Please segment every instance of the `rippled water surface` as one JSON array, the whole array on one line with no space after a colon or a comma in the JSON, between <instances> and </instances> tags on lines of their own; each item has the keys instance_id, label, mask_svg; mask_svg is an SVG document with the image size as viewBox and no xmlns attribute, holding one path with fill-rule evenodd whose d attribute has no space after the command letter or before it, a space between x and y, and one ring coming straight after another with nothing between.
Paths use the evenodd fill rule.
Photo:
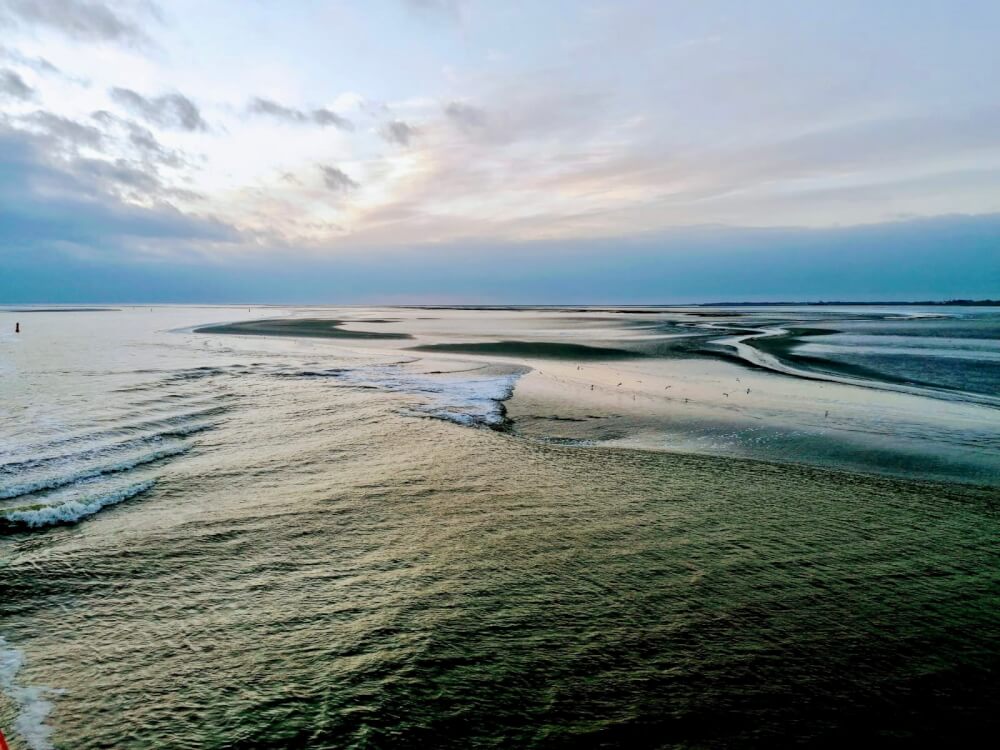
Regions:
<instances>
[{"instance_id":1,"label":"rippled water surface","mask_svg":"<svg viewBox=\"0 0 1000 750\"><path fill-rule=\"evenodd\" d=\"M851 313L857 315L856 308L848 308L845 319L830 323L818 321L817 335L802 337L792 351L793 355L819 365L849 370L853 367L867 373L891 377L895 382L916 384L996 397L1000 394L1000 311L996 308L926 308L892 309L881 310L887 315L880 319L850 318Z\"/></svg>"},{"instance_id":2,"label":"rippled water surface","mask_svg":"<svg viewBox=\"0 0 1000 750\"><path fill-rule=\"evenodd\" d=\"M240 310L179 308L98 313L23 315L19 339L4 330L0 344L0 515L0 725L13 748L62 748L691 747L938 743L956 746L997 728L1000 565L996 490L729 458L553 444L493 429L521 370L431 367L418 359L313 341L209 336L174 330L248 315Z\"/></svg>"}]
</instances>

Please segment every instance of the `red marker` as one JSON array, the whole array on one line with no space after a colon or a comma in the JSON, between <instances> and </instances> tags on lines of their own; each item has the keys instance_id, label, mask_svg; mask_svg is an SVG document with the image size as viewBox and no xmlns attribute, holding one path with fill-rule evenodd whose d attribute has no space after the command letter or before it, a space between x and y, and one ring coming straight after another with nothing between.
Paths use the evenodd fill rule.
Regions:
<instances>
[{"instance_id":1,"label":"red marker","mask_svg":"<svg viewBox=\"0 0 1000 750\"><path fill-rule=\"evenodd\" d=\"M2 731L0 731L0 750L10 750L3 735Z\"/></svg>"}]
</instances>

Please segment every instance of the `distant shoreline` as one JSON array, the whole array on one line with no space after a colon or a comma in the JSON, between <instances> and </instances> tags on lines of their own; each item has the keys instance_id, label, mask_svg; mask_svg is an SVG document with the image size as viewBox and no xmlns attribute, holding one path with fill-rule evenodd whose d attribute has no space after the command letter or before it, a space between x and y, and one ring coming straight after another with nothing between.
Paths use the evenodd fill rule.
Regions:
<instances>
[{"instance_id":1,"label":"distant shoreline","mask_svg":"<svg viewBox=\"0 0 1000 750\"><path fill-rule=\"evenodd\" d=\"M799 307L854 306L905 307L919 306L940 307L1000 307L1000 299L953 299L940 301L857 301L843 300L821 301L728 301L683 303L599 304L580 303L572 304L545 303L523 304L398 304L382 305L376 302L344 304L334 302L318 303L282 303L264 302L220 303L182 303L160 302L134 303L115 303L118 307L98 306L61 306L53 302L23 303L18 306L0 304L0 312L84 312L119 311L124 307L195 306L240 307L249 304L259 308L288 307L303 308L335 306L340 307L368 307L374 304L389 309L466 310L542 310L546 309L568 311L574 310L640 312L646 309L658 311L666 309L734 307Z\"/></svg>"},{"instance_id":2,"label":"distant shoreline","mask_svg":"<svg viewBox=\"0 0 1000 750\"><path fill-rule=\"evenodd\" d=\"M829 301L803 302L733 302L699 303L691 306L702 307L725 306L729 307L742 306L1000 306L1000 300L993 300L989 299L981 300L956 299L944 301Z\"/></svg>"},{"instance_id":3,"label":"distant shoreline","mask_svg":"<svg viewBox=\"0 0 1000 750\"><path fill-rule=\"evenodd\" d=\"M53 307L36 307L0 308L0 312L17 313L65 312L95 312L120 311L120 308L108 307Z\"/></svg>"},{"instance_id":4,"label":"distant shoreline","mask_svg":"<svg viewBox=\"0 0 1000 750\"><path fill-rule=\"evenodd\" d=\"M404 309L433 310L506 310L580 312L656 313L665 311L702 308L757 307L845 307L849 306L864 307L1000 307L1000 300L950 300L944 301L822 301L805 302L785 301L757 302L741 301L679 304L674 303L630 304L520 304L464 305L460 304L424 305L393 305L388 307Z\"/></svg>"}]
</instances>

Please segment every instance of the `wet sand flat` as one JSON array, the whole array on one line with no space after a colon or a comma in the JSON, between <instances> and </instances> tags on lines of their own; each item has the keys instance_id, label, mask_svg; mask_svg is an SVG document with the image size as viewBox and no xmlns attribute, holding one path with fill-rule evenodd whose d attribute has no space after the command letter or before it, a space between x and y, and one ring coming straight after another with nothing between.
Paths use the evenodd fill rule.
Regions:
<instances>
[{"instance_id":1,"label":"wet sand flat","mask_svg":"<svg viewBox=\"0 0 1000 750\"><path fill-rule=\"evenodd\" d=\"M921 388L872 368L854 371L869 376L838 380L836 361L828 374L803 365L795 350L804 333L823 332L822 340L838 337L828 331L878 325L917 333L952 323L913 319L910 310L739 310L642 309L641 314L623 316L607 309L489 309L435 308L433 317L424 309L374 308L331 308L304 316L203 327L197 331L329 339L329 345L398 357L412 369L430 373L484 367L521 368L511 395L505 402L504 426L523 438L588 447L598 446L741 457L985 485L1000 485L1000 434L996 409L978 394ZM972 319L970 331L990 330L990 316Z\"/></svg>"}]
</instances>

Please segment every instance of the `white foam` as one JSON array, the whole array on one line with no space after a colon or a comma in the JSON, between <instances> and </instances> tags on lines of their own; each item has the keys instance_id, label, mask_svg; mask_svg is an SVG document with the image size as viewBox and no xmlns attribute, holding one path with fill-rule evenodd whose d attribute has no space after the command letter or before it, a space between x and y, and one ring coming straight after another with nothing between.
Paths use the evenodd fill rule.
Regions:
<instances>
[{"instance_id":1,"label":"white foam","mask_svg":"<svg viewBox=\"0 0 1000 750\"><path fill-rule=\"evenodd\" d=\"M186 452L191 447L185 444L170 446L119 461L74 470L64 473L0 487L0 499L7 499L46 490L65 486L103 475L123 472L150 463Z\"/></svg>"},{"instance_id":2,"label":"white foam","mask_svg":"<svg viewBox=\"0 0 1000 750\"><path fill-rule=\"evenodd\" d=\"M0 635L0 691L16 704L18 712L13 729L30 750L52 750L51 735L53 730L45 722L53 707L48 697L59 695L62 691L45 687L25 687L18 684L16 677L24 662L23 653L11 647L4 638Z\"/></svg>"},{"instance_id":3,"label":"white foam","mask_svg":"<svg viewBox=\"0 0 1000 750\"><path fill-rule=\"evenodd\" d=\"M412 407L409 413L451 421L459 424L496 426L503 422L504 414L503 402L511 397L521 372L493 375L456 377L447 373L413 373L399 366L391 365L336 371L329 373L340 382L417 395L427 402Z\"/></svg>"},{"instance_id":4,"label":"white foam","mask_svg":"<svg viewBox=\"0 0 1000 750\"><path fill-rule=\"evenodd\" d=\"M20 510L16 509L0 514L0 518L13 525L22 525L30 528L34 528L63 523L72 523L85 517L95 514L105 507L119 503L145 492L154 485L154 481L144 481L107 493L77 500L72 500L59 504L33 508L29 510Z\"/></svg>"}]
</instances>

